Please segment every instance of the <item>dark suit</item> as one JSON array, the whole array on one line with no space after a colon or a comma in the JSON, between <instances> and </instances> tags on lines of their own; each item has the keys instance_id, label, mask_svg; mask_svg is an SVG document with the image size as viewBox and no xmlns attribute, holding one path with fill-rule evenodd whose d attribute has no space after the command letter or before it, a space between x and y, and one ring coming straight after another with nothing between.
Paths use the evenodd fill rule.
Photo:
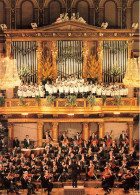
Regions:
<instances>
[{"instance_id":1,"label":"dark suit","mask_svg":"<svg viewBox=\"0 0 140 195\"><path fill-rule=\"evenodd\" d=\"M30 139L28 143L27 139L24 139L24 144L25 148L28 148L31 144Z\"/></svg>"},{"instance_id":2,"label":"dark suit","mask_svg":"<svg viewBox=\"0 0 140 195\"><path fill-rule=\"evenodd\" d=\"M72 166L72 175L73 185L72 183L73 187L77 187L77 176L79 171L78 170L78 166L76 163L72 164L71 168Z\"/></svg>"},{"instance_id":3,"label":"dark suit","mask_svg":"<svg viewBox=\"0 0 140 195\"><path fill-rule=\"evenodd\" d=\"M19 147L19 140L13 140L13 149L15 147Z\"/></svg>"}]
</instances>

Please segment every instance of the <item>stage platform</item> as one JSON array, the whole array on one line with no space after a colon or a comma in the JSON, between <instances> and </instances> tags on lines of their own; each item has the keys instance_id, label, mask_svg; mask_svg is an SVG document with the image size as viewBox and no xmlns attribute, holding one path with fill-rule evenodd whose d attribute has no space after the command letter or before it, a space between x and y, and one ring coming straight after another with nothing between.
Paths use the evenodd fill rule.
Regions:
<instances>
[{"instance_id":1,"label":"stage platform","mask_svg":"<svg viewBox=\"0 0 140 195\"><path fill-rule=\"evenodd\" d=\"M85 190L84 186L77 186L77 188L73 188L73 186L64 186L64 195L84 195L85 194Z\"/></svg>"}]
</instances>

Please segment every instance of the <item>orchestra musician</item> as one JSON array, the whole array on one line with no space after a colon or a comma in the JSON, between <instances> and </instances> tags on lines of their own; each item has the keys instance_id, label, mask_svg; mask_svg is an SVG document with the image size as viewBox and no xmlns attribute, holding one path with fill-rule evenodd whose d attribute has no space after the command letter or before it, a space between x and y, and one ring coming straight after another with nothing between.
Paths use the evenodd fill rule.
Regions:
<instances>
[{"instance_id":1,"label":"orchestra musician","mask_svg":"<svg viewBox=\"0 0 140 195\"><path fill-rule=\"evenodd\" d=\"M49 195L52 190L53 186L52 180L53 176L52 174L47 171L49 170L45 170L44 174L41 176L41 182L42 188L46 188L45 191L49 190L48 191L48 195Z\"/></svg>"},{"instance_id":2,"label":"orchestra musician","mask_svg":"<svg viewBox=\"0 0 140 195\"><path fill-rule=\"evenodd\" d=\"M46 139L46 142L50 142L52 139L49 133L49 132L46 131L45 134L44 139Z\"/></svg>"},{"instance_id":3,"label":"orchestra musician","mask_svg":"<svg viewBox=\"0 0 140 195\"><path fill-rule=\"evenodd\" d=\"M79 168L75 160L74 160L71 166L72 170L72 183L73 189L74 187L77 188L77 182L78 168Z\"/></svg>"},{"instance_id":4,"label":"orchestra musician","mask_svg":"<svg viewBox=\"0 0 140 195\"><path fill-rule=\"evenodd\" d=\"M129 186L134 187L135 181L135 179L133 173L129 170L127 170L126 174L124 174L122 178L122 182L125 193L129 193L129 189L131 187Z\"/></svg>"},{"instance_id":5,"label":"orchestra musician","mask_svg":"<svg viewBox=\"0 0 140 195\"><path fill-rule=\"evenodd\" d=\"M10 172L9 172L7 176L4 177L4 182L3 180L4 184L4 185L7 190L7 195L10 191L11 193L16 192L14 193L19 194L19 188L14 179L14 175L13 177Z\"/></svg>"},{"instance_id":6,"label":"orchestra musician","mask_svg":"<svg viewBox=\"0 0 140 195\"><path fill-rule=\"evenodd\" d=\"M28 189L28 191L27 195L31 195L32 194L30 193L35 194L36 185L32 182L32 178L34 176L32 174L28 174L28 171L25 171L23 174L22 178L21 176L21 182L23 190L24 189Z\"/></svg>"},{"instance_id":7,"label":"orchestra musician","mask_svg":"<svg viewBox=\"0 0 140 195\"><path fill-rule=\"evenodd\" d=\"M29 138L29 135L26 135L26 138L24 140L24 146L25 148L29 148L31 146L31 142Z\"/></svg>"},{"instance_id":8,"label":"orchestra musician","mask_svg":"<svg viewBox=\"0 0 140 195\"><path fill-rule=\"evenodd\" d=\"M113 175L111 170L109 166L106 166L104 172L103 171L102 185L103 189L108 193L110 193L111 189L109 188L112 188L114 184L114 175Z\"/></svg>"},{"instance_id":9,"label":"orchestra musician","mask_svg":"<svg viewBox=\"0 0 140 195\"><path fill-rule=\"evenodd\" d=\"M128 144L129 143L128 138L128 137L125 132L126 131L122 131L122 134L120 134L120 139L119 137L120 145L122 145L125 140Z\"/></svg>"},{"instance_id":10,"label":"orchestra musician","mask_svg":"<svg viewBox=\"0 0 140 195\"><path fill-rule=\"evenodd\" d=\"M19 148L19 141L17 137L15 137L13 141L13 148Z\"/></svg>"}]
</instances>

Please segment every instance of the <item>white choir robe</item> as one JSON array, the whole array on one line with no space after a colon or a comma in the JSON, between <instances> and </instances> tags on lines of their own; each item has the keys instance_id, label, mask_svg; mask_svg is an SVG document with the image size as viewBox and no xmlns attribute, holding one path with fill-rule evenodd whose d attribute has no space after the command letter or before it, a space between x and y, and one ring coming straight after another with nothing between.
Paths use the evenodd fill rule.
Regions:
<instances>
[{"instance_id":1,"label":"white choir robe","mask_svg":"<svg viewBox=\"0 0 140 195\"><path fill-rule=\"evenodd\" d=\"M88 92L88 88L87 85L85 85L84 84L83 89L84 87L83 92L86 93Z\"/></svg>"},{"instance_id":2,"label":"white choir robe","mask_svg":"<svg viewBox=\"0 0 140 195\"><path fill-rule=\"evenodd\" d=\"M67 94L68 94L70 90L69 87L70 86L64 86L64 93Z\"/></svg>"},{"instance_id":3,"label":"white choir robe","mask_svg":"<svg viewBox=\"0 0 140 195\"><path fill-rule=\"evenodd\" d=\"M28 85L23 86L27 89L25 90L28 90L29 85Z\"/></svg>"},{"instance_id":4,"label":"white choir robe","mask_svg":"<svg viewBox=\"0 0 140 195\"><path fill-rule=\"evenodd\" d=\"M91 93L92 88L92 84L89 84L89 90Z\"/></svg>"},{"instance_id":5,"label":"white choir robe","mask_svg":"<svg viewBox=\"0 0 140 195\"><path fill-rule=\"evenodd\" d=\"M124 95L124 89L122 88L120 89L119 90L119 95L122 96Z\"/></svg>"},{"instance_id":6,"label":"white choir robe","mask_svg":"<svg viewBox=\"0 0 140 195\"><path fill-rule=\"evenodd\" d=\"M32 97L32 91L28 89L27 91L27 95L28 97Z\"/></svg>"},{"instance_id":7,"label":"white choir robe","mask_svg":"<svg viewBox=\"0 0 140 195\"><path fill-rule=\"evenodd\" d=\"M80 86L80 81L78 79L77 83L78 85L78 89Z\"/></svg>"},{"instance_id":8,"label":"white choir robe","mask_svg":"<svg viewBox=\"0 0 140 195\"><path fill-rule=\"evenodd\" d=\"M95 94L96 92L96 86L92 86L91 91L92 94Z\"/></svg>"},{"instance_id":9,"label":"white choir robe","mask_svg":"<svg viewBox=\"0 0 140 195\"><path fill-rule=\"evenodd\" d=\"M111 90L111 97L114 97L114 91Z\"/></svg>"},{"instance_id":10,"label":"white choir robe","mask_svg":"<svg viewBox=\"0 0 140 195\"><path fill-rule=\"evenodd\" d=\"M49 87L49 91L48 91L51 96L53 93L53 87Z\"/></svg>"},{"instance_id":11,"label":"white choir robe","mask_svg":"<svg viewBox=\"0 0 140 195\"><path fill-rule=\"evenodd\" d=\"M43 98L44 98L45 94L45 91L44 90L40 90L39 93L40 97Z\"/></svg>"},{"instance_id":12,"label":"white choir robe","mask_svg":"<svg viewBox=\"0 0 140 195\"><path fill-rule=\"evenodd\" d=\"M119 95L119 90L114 90L114 95Z\"/></svg>"},{"instance_id":13,"label":"white choir robe","mask_svg":"<svg viewBox=\"0 0 140 195\"><path fill-rule=\"evenodd\" d=\"M24 85L21 85L17 88L20 89L20 87L22 91L24 87Z\"/></svg>"},{"instance_id":14,"label":"white choir robe","mask_svg":"<svg viewBox=\"0 0 140 195\"><path fill-rule=\"evenodd\" d=\"M19 89L17 92L18 96L21 97L23 96L23 91Z\"/></svg>"},{"instance_id":15,"label":"white choir robe","mask_svg":"<svg viewBox=\"0 0 140 195\"><path fill-rule=\"evenodd\" d=\"M50 85L49 84L45 84L45 90L48 91L49 91Z\"/></svg>"},{"instance_id":16,"label":"white choir robe","mask_svg":"<svg viewBox=\"0 0 140 195\"><path fill-rule=\"evenodd\" d=\"M128 88L124 88L123 91L124 96L127 96L128 94Z\"/></svg>"},{"instance_id":17,"label":"white choir robe","mask_svg":"<svg viewBox=\"0 0 140 195\"><path fill-rule=\"evenodd\" d=\"M39 96L39 90L35 90L35 95L38 96Z\"/></svg>"},{"instance_id":18,"label":"white choir robe","mask_svg":"<svg viewBox=\"0 0 140 195\"><path fill-rule=\"evenodd\" d=\"M23 97L27 97L27 91L23 90Z\"/></svg>"},{"instance_id":19,"label":"white choir robe","mask_svg":"<svg viewBox=\"0 0 140 195\"><path fill-rule=\"evenodd\" d=\"M74 86L70 87L70 94L73 94L74 92L74 87L72 87Z\"/></svg>"},{"instance_id":20,"label":"white choir robe","mask_svg":"<svg viewBox=\"0 0 140 195\"><path fill-rule=\"evenodd\" d=\"M82 86L79 87L79 92L82 93L84 92L84 87Z\"/></svg>"},{"instance_id":21,"label":"white choir robe","mask_svg":"<svg viewBox=\"0 0 140 195\"><path fill-rule=\"evenodd\" d=\"M97 95L100 96L101 96L102 87L101 89L101 87L97 87L96 92Z\"/></svg>"},{"instance_id":22,"label":"white choir robe","mask_svg":"<svg viewBox=\"0 0 140 195\"><path fill-rule=\"evenodd\" d=\"M43 89L42 88L42 86L44 90L44 85L38 85L39 90Z\"/></svg>"},{"instance_id":23,"label":"white choir robe","mask_svg":"<svg viewBox=\"0 0 140 195\"><path fill-rule=\"evenodd\" d=\"M61 84L59 87L59 93L64 93L64 88Z\"/></svg>"},{"instance_id":24,"label":"white choir robe","mask_svg":"<svg viewBox=\"0 0 140 195\"><path fill-rule=\"evenodd\" d=\"M111 90L110 89L106 89L106 95L109 96L111 95Z\"/></svg>"},{"instance_id":25,"label":"white choir robe","mask_svg":"<svg viewBox=\"0 0 140 195\"><path fill-rule=\"evenodd\" d=\"M82 79L84 78L80 79L80 83L84 84L82 83L84 83L84 79Z\"/></svg>"},{"instance_id":26,"label":"white choir robe","mask_svg":"<svg viewBox=\"0 0 140 195\"><path fill-rule=\"evenodd\" d=\"M57 86L53 86L53 93L56 94L57 92Z\"/></svg>"},{"instance_id":27,"label":"white choir robe","mask_svg":"<svg viewBox=\"0 0 140 195\"><path fill-rule=\"evenodd\" d=\"M75 86L74 89L74 91L77 95L78 93L78 86Z\"/></svg>"},{"instance_id":28,"label":"white choir robe","mask_svg":"<svg viewBox=\"0 0 140 195\"><path fill-rule=\"evenodd\" d=\"M101 91L102 95L106 95L106 89L102 89L102 93Z\"/></svg>"},{"instance_id":29,"label":"white choir robe","mask_svg":"<svg viewBox=\"0 0 140 195\"><path fill-rule=\"evenodd\" d=\"M30 89L32 90L34 87L34 85L29 85Z\"/></svg>"},{"instance_id":30,"label":"white choir robe","mask_svg":"<svg viewBox=\"0 0 140 195\"><path fill-rule=\"evenodd\" d=\"M35 91L32 91L32 96L34 99L36 95Z\"/></svg>"}]
</instances>

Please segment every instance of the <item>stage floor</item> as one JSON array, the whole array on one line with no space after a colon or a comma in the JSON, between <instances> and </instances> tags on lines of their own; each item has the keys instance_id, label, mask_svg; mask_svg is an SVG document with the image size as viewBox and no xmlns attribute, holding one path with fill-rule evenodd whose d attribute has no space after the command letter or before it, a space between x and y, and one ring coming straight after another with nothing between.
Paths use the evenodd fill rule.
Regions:
<instances>
[{"instance_id":1,"label":"stage floor","mask_svg":"<svg viewBox=\"0 0 140 195\"><path fill-rule=\"evenodd\" d=\"M104 195L105 193L105 191L101 188L85 188L85 195ZM51 195L64 195L64 188L53 188L52 193L51 191ZM127 195L123 192L125 191L121 188L115 188L113 191L113 188L110 194L111 195L115 194L118 195ZM129 195L135 195L139 194L138 190L129 190L130 194L129 192ZM39 191L35 194L46 195L49 193L45 192L47 193L42 192L42 191L40 188ZM24 190L24 192L21 190L19 191L21 195L27 195L27 190ZM0 190L0 194L6 195L8 193L4 190L5 191ZM9 193L9 195L14 195L17 193Z\"/></svg>"}]
</instances>

